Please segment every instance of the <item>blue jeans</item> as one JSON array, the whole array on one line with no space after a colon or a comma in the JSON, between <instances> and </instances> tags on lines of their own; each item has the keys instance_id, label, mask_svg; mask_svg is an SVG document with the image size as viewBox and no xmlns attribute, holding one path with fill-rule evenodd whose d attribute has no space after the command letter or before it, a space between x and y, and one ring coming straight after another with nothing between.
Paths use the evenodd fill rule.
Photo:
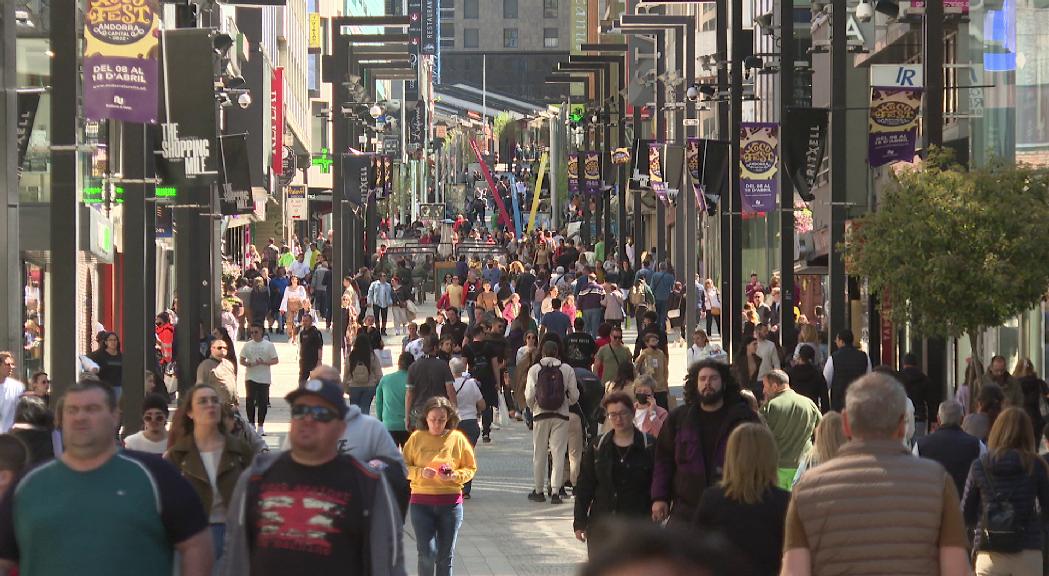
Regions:
<instances>
[{"instance_id":1,"label":"blue jeans","mask_svg":"<svg viewBox=\"0 0 1049 576\"><path fill-rule=\"evenodd\" d=\"M598 330L603 322L604 314L604 308L594 308L582 310L585 329L590 335L596 338Z\"/></svg>"},{"instance_id":2,"label":"blue jeans","mask_svg":"<svg viewBox=\"0 0 1049 576\"><path fill-rule=\"evenodd\" d=\"M475 325L476 318L475 317L475 307L476 303L472 300L467 300L465 304L466 309L468 316L469 324L471 327Z\"/></svg>"},{"instance_id":3,"label":"blue jeans","mask_svg":"<svg viewBox=\"0 0 1049 576\"><path fill-rule=\"evenodd\" d=\"M411 503L409 511L417 542L418 570L419 576L451 576L453 572L453 558L458 531L463 519L463 507L461 503L452 505L430 505Z\"/></svg>"},{"instance_id":4,"label":"blue jeans","mask_svg":"<svg viewBox=\"0 0 1049 576\"><path fill-rule=\"evenodd\" d=\"M365 387L353 388L349 388L351 404L358 406L363 414L370 415L371 405L376 393L376 387Z\"/></svg>"},{"instance_id":5,"label":"blue jeans","mask_svg":"<svg viewBox=\"0 0 1049 576\"><path fill-rule=\"evenodd\" d=\"M476 446L481 433L479 424L477 418L464 420L459 421L458 429L468 438L472 446ZM472 480L465 484L463 488L464 495L470 495L472 484Z\"/></svg>"},{"instance_id":6,"label":"blue jeans","mask_svg":"<svg viewBox=\"0 0 1049 576\"><path fill-rule=\"evenodd\" d=\"M222 557L224 550L224 544L226 529L226 524L222 523L214 523L210 525L210 531L213 541L213 548L216 561Z\"/></svg>"},{"instance_id":7,"label":"blue jeans","mask_svg":"<svg viewBox=\"0 0 1049 576\"><path fill-rule=\"evenodd\" d=\"M668 306L668 300L660 300L656 299L655 304L656 312L658 316L658 325L661 329L665 329L666 322L667 318Z\"/></svg>"}]
</instances>

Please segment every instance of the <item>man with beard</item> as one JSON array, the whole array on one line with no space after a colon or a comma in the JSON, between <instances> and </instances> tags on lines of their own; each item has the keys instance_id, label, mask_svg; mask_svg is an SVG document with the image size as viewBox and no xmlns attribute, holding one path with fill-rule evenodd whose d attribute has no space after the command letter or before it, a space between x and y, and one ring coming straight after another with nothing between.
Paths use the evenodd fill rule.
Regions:
<instances>
[{"instance_id":1,"label":"man with beard","mask_svg":"<svg viewBox=\"0 0 1049 576\"><path fill-rule=\"evenodd\" d=\"M693 364L689 369L684 386L685 404L675 409L667 419L656 442L656 455L651 492L653 521L660 522L669 516L672 523L683 524L691 520L704 490L720 481L727 440L732 431L743 422L760 422L758 416L743 399L727 365L710 359Z\"/></svg>"}]
</instances>

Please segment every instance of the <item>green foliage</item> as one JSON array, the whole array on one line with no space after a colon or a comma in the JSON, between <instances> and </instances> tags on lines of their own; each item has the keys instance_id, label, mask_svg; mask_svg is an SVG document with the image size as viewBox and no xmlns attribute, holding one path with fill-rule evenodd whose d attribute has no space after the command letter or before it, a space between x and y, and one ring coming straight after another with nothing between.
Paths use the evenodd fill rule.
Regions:
<instances>
[{"instance_id":1,"label":"green foliage","mask_svg":"<svg viewBox=\"0 0 1049 576\"><path fill-rule=\"evenodd\" d=\"M508 125L511 125L514 121L509 112L501 112L496 115L493 121L493 136L498 140Z\"/></svg>"},{"instance_id":2,"label":"green foliage","mask_svg":"<svg viewBox=\"0 0 1049 576\"><path fill-rule=\"evenodd\" d=\"M1049 172L995 160L984 167L968 171L952 163L950 156L936 149L921 167L901 172L897 186L887 193L876 211L862 217L845 247L851 273L868 278L872 291L890 290L892 305L891 318L897 324L909 322L915 331L925 336L959 337L999 325L1036 304L1049 286Z\"/></svg>"}]
</instances>

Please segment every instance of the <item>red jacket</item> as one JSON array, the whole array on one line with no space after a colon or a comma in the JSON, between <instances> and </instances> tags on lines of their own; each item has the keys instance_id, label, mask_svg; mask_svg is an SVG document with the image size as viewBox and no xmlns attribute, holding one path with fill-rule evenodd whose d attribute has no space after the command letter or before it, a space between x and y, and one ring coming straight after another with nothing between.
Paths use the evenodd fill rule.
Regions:
<instances>
[{"instance_id":1,"label":"red jacket","mask_svg":"<svg viewBox=\"0 0 1049 576\"><path fill-rule=\"evenodd\" d=\"M166 323L156 327L156 336L160 343L162 356L161 360L161 364L170 364L174 359L173 354L174 332L174 327L171 323Z\"/></svg>"}]
</instances>

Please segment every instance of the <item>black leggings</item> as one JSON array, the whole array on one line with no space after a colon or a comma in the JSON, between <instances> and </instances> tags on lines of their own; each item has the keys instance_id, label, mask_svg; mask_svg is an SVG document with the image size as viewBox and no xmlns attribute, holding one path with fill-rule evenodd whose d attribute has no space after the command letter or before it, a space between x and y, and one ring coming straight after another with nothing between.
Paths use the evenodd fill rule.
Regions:
<instances>
[{"instance_id":1,"label":"black leggings","mask_svg":"<svg viewBox=\"0 0 1049 576\"><path fill-rule=\"evenodd\" d=\"M267 415L269 400L269 392L270 384L256 382L249 380L246 383L247 392L246 399L246 409L248 422L254 426L256 423L256 407L258 415L258 425L263 426Z\"/></svg>"},{"instance_id":2,"label":"black leggings","mask_svg":"<svg viewBox=\"0 0 1049 576\"><path fill-rule=\"evenodd\" d=\"M708 337L712 336L712 325L716 323L718 329L719 335L721 332L721 328L720 315L713 315L708 309L706 319L706 330Z\"/></svg>"}]
</instances>

